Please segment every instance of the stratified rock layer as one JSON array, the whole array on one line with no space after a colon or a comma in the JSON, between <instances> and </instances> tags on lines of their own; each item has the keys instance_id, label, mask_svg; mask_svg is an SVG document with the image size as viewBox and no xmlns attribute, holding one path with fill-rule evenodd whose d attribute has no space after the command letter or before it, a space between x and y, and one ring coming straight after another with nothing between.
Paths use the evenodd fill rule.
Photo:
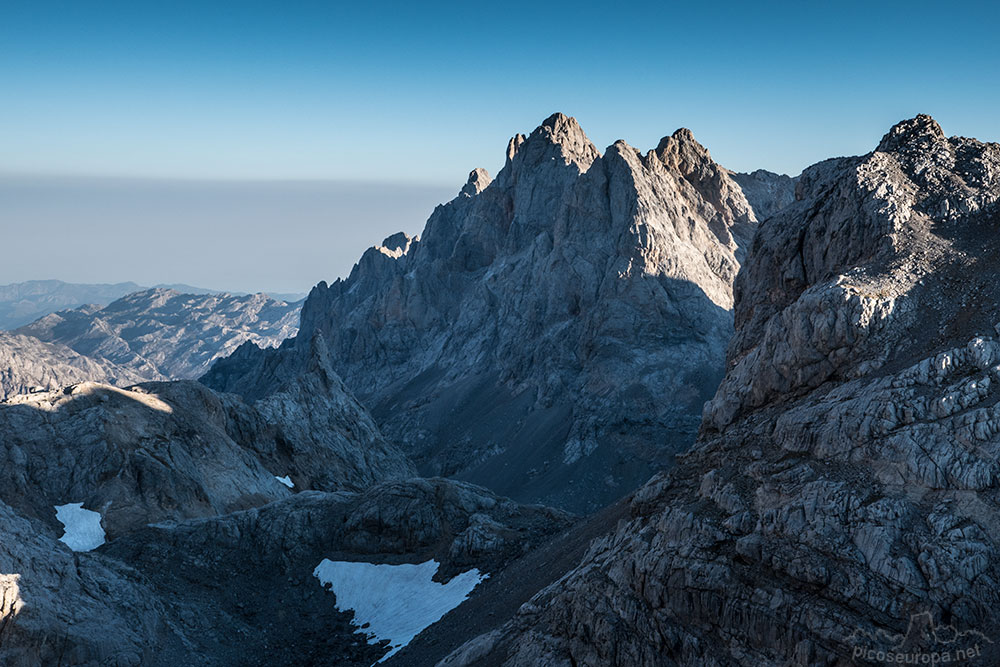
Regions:
<instances>
[{"instance_id":1,"label":"stratified rock layer","mask_svg":"<svg viewBox=\"0 0 1000 667\"><path fill-rule=\"evenodd\" d=\"M564 665L855 665L857 647L914 650L935 639L937 650L965 649L978 642L983 657L973 664L997 664L1000 552L1000 498L997 493L1000 455L1000 343L995 326L1000 319L1000 289L993 278L1000 263L997 200L1000 196L1000 145L947 137L930 117L920 116L894 126L872 154L826 161L806 170L798 183L797 201L761 224L736 285L736 336L729 353L730 369L715 398L706 407L701 439L670 474L658 476L633 496L631 520L594 544L584 561L566 577L541 593L502 629L467 644L445 664Z\"/></svg>"},{"instance_id":2,"label":"stratified rock layer","mask_svg":"<svg viewBox=\"0 0 1000 667\"><path fill-rule=\"evenodd\" d=\"M386 436L409 453L423 473L468 479L515 498L589 512L636 487L693 440L704 402L713 394L723 373L725 348L731 333L732 282L757 220L741 190L687 130L680 130L645 155L619 141L601 155L573 119L556 113L529 135L511 139L506 164L493 182L483 169L474 171L458 197L435 210L419 240L399 233L366 252L347 279L315 287L303 307L299 338L278 352L245 351L217 365L203 380L214 388L251 395L263 384L252 369L268 365L262 359L289 353L320 332L328 343L335 371L371 410Z\"/></svg>"}]
</instances>

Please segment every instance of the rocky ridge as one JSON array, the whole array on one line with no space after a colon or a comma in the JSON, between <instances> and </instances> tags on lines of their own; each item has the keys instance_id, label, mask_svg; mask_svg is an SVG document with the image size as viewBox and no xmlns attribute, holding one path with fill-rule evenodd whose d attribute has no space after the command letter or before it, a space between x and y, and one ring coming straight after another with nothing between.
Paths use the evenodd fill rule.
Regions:
<instances>
[{"instance_id":1,"label":"rocky ridge","mask_svg":"<svg viewBox=\"0 0 1000 667\"><path fill-rule=\"evenodd\" d=\"M207 295L224 293L218 290L207 289L184 284L160 284L150 287L131 282L111 284L92 284L70 283L58 280L32 280L24 282L0 285L0 330L11 330L28 324L51 313L87 305L103 306L129 294L158 288L169 289L185 294ZM304 298L306 294L287 294L268 292L269 296L279 301L296 302ZM238 293L234 296L247 296L247 293Z\"/></svg>"},{"instance_id":2,"label":"rocky ridge","mask_svg":"<svg viewBox=\"0 0 1000 667\"><path fill-rule=\"evenodd\" d=\"M63 663L82 665L297 665L324 662L370 666L387 652L385 643L369 643L312 573L323 559L400 564L437 560L442 582L471 568L494 574L573 521L567 514L546 508L522 506L475 486L454 481L415 479L415 468L399 450L385 442L371 418L333 372L322 336L316 335L304 355L286 356L270 368L269 385L250 401L189 381L145 383L126 388L87 382L57 390L17 396L0 405L0 541L0 663L18 667ZM73 552L59 538L63 531L55 508L74 502L97 514L105 543L90 552Z\"/></svg>"},{"instance_id":3,"label":"rocky ridge","mask_svg":"<svg viewBox=\"0 0 1000 667\"><path fill-rule=\"evenodd\" d=\"M45 343L31 336L0 332L0 402L14 395L57 388L86 381L92 381L118 385L129 385L149 379L130 369L121 367L102 359L93 359L79 354L66 346L54 343Z\"/></svg>"},{"instance_id":4,"label":"rocky ridge","mask_svg":"<svg viewBox=\"0 0 1000 667\"><path fill-rule=\"evenodd\" d=\"M0 330L9 330L29 323L50 313L87 304L107 304L130 293L142 290L142 286L132 282L112 284L77 284L54 280L34 280L18 283L0 285Z\"/></svg>"},{"instance_id":5,"label":"rocky ridge","mask_svg":"<svg viewBox=\"0 0 1000 667\"><path fill-rule=\"evenodd\" d=\"M264 347L274 346L296 333L300 304L281 301L264 294L238 296L229 294L183 294L172 289L158 288L131 293L104 307L89 305L53 313L18 329L16 333L32 336L42 341L62 344L98 362L106 361L129 370L145 380L178 379L195 379L206 372L215 359L229 354L248 339Z\"/></svg>"},{"instance_id":6,"label":"rocky ridge","mask_svg":"<svg viewBox=\"0 0 1000 667\"><path fill-rule=\"evenodd\" d=\"M729 351L729 370L714 399L706 406L700 440L671 473L658 476L632 496L631 519L593 545L579 567L535 597L506 625L465 645L442 665L857 665L859 645L883 651L956 650L958 639L978 643L976 664L997 664L999 586L995 574L1000 563L997 484L1000 423L998 413L1000 291L991 277L1000 260L996 234L1000 188L1000 145L946 135L931 117L920 116L892 127L872 154L829 160L805 170L797 185L796 202L762 223L736 284L736 335Z\"/></svg>"},{"instance_id":7,"label":"rocky ridge","mask_svg":"<svg viewBox=\"0 0 1000 667\"><path fill-rule=\"evenodd\" d=\"M314 288L303 307L299 338L285 343L280 351L245 350L217 364L203 380L216 389L245 393L263 385L252 369L268 365L263 359L291 353L319 332L329 344L332 366L372 412L386 436L410 454L423 474L454 476L483 484L514 498L589 512L639 485L694 438L702 407L722 377L725 348L731 333L732 284L757 220L741 189L686 129L677 131L645 154L619 141L600 154L574 119L556 113L528 136L516 135L508 145L506 165L493 181L484 170L475 170L457 197L434 211L419 239L398 233L364 254L348 278Z\"/></svg>"},{"instance_id":8,"label":"rocky ridge","mask_svg":"<svg viewBox=\"0 0 1000 667\"><path fill-rule=\"evenodd\" d=\"M761 169L748 173L729 172L730 178L738 184L753 209L758 220L763 221L795 201L795 187L798 177L791 177Z\"/></svg>"}]
</instances>

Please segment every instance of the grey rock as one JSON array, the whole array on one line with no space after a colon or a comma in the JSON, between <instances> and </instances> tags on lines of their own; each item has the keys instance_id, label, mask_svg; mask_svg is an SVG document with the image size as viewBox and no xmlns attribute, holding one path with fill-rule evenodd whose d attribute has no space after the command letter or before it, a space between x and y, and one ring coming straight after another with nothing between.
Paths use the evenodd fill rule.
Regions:
<instances>
[{"instance_id":1,"label":"grey rock","mask_svg":"<svg viewBox=\"0 0 1000 667\"><path fill-rule=\"evenodd\" d=\"M364 254L347 279L315 286L303 307L299 337L272 351L242 350L203 378L207 385L253 398L281 357L296 354L318 332L328 341L332 366L372 412L385 435L411 455L423 474L451 476L483 484L515 499L586 511L601 507L640 484L694 439L703 403L713 394L723 373L725 348L731 333L732 286L743 244L748 243L757 219L739 187L687 130L680 130L644 154L619 141L601 156L574 119L556 113L527 137L517 135L509 144L506 165L492 182L484 170L475 170L457 197L433 212L420 239L397 234Z\"/></svg>"},{"instance_id":2,"label":"grey rock","mask_svg":"<svg viewBox=\"0 0 1000 667\"><path fill-rule=\"evenodd\" d=\"M852 665L859 642L885 651L938 640L937 649L967 648L939 643L958 636L981 645L981 664L997 664L1000 546L998 499L1000 342L995 332L1000 293L995 281L997 201L1000 196L1000 145L945 135L931 117L920 116L894 126L872 154L823 162L808 169L798 183L797 201L762 222L736 284L736 334L729 352L729 370L715 398L706 406L700 439L669 474L659 475L632 497L632 518L595 543L578 567L538 595L499 631L469 644L442 664L565 665Z\"/></svg>"},{"instance_id":3,"label":"grey rock","mask_svg":"<svg viewBox=\"0 0 1000 667\"><path fill-rule=\"evenodd\" d=\"M795 201L795 189L798 177L793 178L783 174L779 174L761 169L748 173L730 172L730 176L740 187L759 221L767 219Z\"/></svg>"},{"instance_id":4,"label":"grey rock","mask_svg":"<svg viewBox=\"0 0 1000 667\"><path fill-rule=\"evenodd\" d=\"M205 373L216 358L227 356L247 340L263 346L274 346L296 333L300 304L280 301L265 294L237 295L212 293L204 294L184 294L169 289L159 288L129 294L104 307L88 306L50 314L16 331L48 342L60 343L98 361L104 360L129 369L147 380L170 379L194 379Z\"/></svg>"},{"instance_id":5,"label":"grey rock","mask_svg":"<svg viewBox=\"0 0 1000 667\"><path fill-rule=\"evenodd\" d=\"M473 486L446 480L416 480L379 485L363 493L308 491L253 509L215 517L142 527L113 539L93 553L74 554L41 529L0 502L0 569L18 574L0 576L0 662L16 667L63 663L79 665L297 665L308 664L371 665L388 650L383 646L368 644L351 623L351 614L336 610L334 595L323 589L311 573L323 558L384 563L438 561L443 581L472 567L493 573L572 522L568 515L546 508L521 506ZM470 529L481 536L469 541Z\"/></svg>"},{"instance_id":6,"label":"grey rock","mask_svg":"<svg viewBox=\"0 0 1000 667\"><path fill-rule=\"evenodd\" d=\"M73 385L63 390L16 396L0 408L0 498L25 516L43 521L56 530L53 506L82 501L86 508L101 512L106 533L112 537L148 523L222 514L284 498L291 492L275 478L289 476L297 489L358 491L379 482L416 476L413 466L399 450L385 442L369 415L346 390L323 356L322 341L316 341L316 355L297 377L275 386L270 394L249 405L235 395L219 394L196 382L148 383L124 389L92 383Z\"/></svg>"},{"instance_id":7,"label":"grey rock","mask_svg":"<svg viewBox=\"0 0 1000 667\"><path fill-rule=\"evenodd\" d=\"M31 336L0 332L0 402L14 395L29 393L33 391L49 390L85 381L93 381L111 384L129 385L148 379L131 369L119 366L106 360L86 357L63 345L55 343L45 343Z\"/></svg>"},{"instance_id":8,"label":"grey rock","mask_svg":"<svg viewBox=\"0 0 1000 667\"><path fill-rule=\"evenodd\" d=\"M0 500L0 607L0 662L7 667L32 667L61 664L128 667L150 664L156 659L159 646L174 635L170 618L154 590L129 566L94 553L74 553L43 528L16 513Z\"/></svg>"}]
</instances>

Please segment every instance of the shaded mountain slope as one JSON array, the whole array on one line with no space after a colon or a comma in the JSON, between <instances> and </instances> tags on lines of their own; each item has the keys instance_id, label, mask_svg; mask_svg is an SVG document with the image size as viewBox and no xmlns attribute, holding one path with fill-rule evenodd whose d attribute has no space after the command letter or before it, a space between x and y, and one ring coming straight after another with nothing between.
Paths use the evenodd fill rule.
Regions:
<instances>
[{"instance_id":1,"label":"shaded mountain slope","mask_svg":"<svg viewBox=\"0 0 1000 667\"><path fill-rule=\"evenodd\" d=\"M595 543L577 569L539 595L499 632L473 640L445 664L562 665L856 665L857 650L926 652L979 647L983 655L972 664L998 664L996 607L1000 604L997 479L1000 442L996 385L1000 368L1000 289L991 277L1000 264L996 235L1000 189L1000 146L946 135L931 118L922 115L894 126L872 154L829 160L807 169L798 183L797 201L762 224L736 285L736 332L726 378L706 411L701 439L670 474L658 476L633 496L630 521Z\"/></svg>"},{"instance_id":2,"label":"shaded mountain slope","mask_svg":"<svg viewBox=\"0 0 1000 667\"><path fill-rule=\"evenodd\" d=\"M407 451L424 474L445 475L477 482L517 499L588 511L604 505L641 483L693 440L703 404L714 392L723 373L725 348L731 332L732 282L757 220L740 188L687 130L680 130L644 154L619 141L601 155L573 119L556 113L528 136L516 135L508 146L506 165L493 182L483 170L475 170L457 198L435 210L419 240L399 233L366 252L347 279L315 287L303 306L299 338L283 345L288 354L320 332L328 343L334 368L372 412L386 436ZM218 364L202 380L217 389L251 394L261 383L252 370L280 352L247 350Z\"/></svg>"}]
</instances>

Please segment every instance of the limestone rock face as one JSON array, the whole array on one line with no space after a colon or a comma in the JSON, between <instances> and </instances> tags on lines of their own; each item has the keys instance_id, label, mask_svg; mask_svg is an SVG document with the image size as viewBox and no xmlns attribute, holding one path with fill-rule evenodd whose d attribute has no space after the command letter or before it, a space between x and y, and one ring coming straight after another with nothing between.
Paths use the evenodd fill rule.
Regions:
<instances>
[{"instance_id":1,"label":"limestone rock face","mask_svg":"<svg viewBox=\"0 0 1000 667\"><path fill-rule=\"evenodd\" d=\"M996 232L1000 219L1000 146L946 135L932 118L920 116L894 126L872 154L823 162L805 170L797 185L797 200L761 223L736 284L736 332L725 380L705 410L700 440L669 474L659 475L633 495L631 519L594 544L579 567L531 600L504 628L471 642L443 664L564 665L855 665L857 647L887 651L924 646L929 637L939 642L936 650L981 647L983 664L997 664L1000 551L1000 502L996 493L1000 455L1000 339L1000 291L994 278L1000 256ZM960 637L970 645L939 644Z\"/></svg>"},{"instance_id":2,"label":"limestone rock face","mask_svg":"<svg viewBox=\"0 0 1000 667\"><path fill-rule=\"evenodd\" d=\"M20 515L0 499L0 614L0 663L12 667L31 667L58 663L89 666L153 664L157 649L151 638L171 636L171 622L162 603L151 588L126 564L101 557L95 553L74 553L46 529Z\"/></svg>"},{"instance_id":3,"label":"limestone rock face","mask_svg":"<svg viewBox=\"0 0 1000 667\"><path fill-rule=\"evenodd\" d=\"M87 382L57 390L16 396L0 406L0 646L0 664L21 667L62 662L81 665L274 664L303 664L329 648L350 658L342 664L370 664L382 653L355 637L347 615L337 611L310 574L324 554L360 557L443 552L449 563L500 564L570 519L559 512L521 508L477 488L417 481L409 487L392 486L392 481L413 479L416 471L404 454L383 439L373 421L330 368L321 337L316 339L308 354L298 357L294 376L283 377L251 403L191 381L140 384L125 389ZM74 503L97 515L106 543L90 553L74 553L59 539L65 530L55 508ZM257 613L272 595L286 600L323 641L302 639L303 626L284 625L289 654L277 662L265 649L274 619ZM266 526L251 535L239 512L263 506L275 507ZM196 544L174 545L173 529L187 520L201 536ZM299 544L315 563L295 557L282 545ZM289 577L299 577L300 588L287 594ZM263 638L251 653L245 634ZM374 498L358 494L388 483ZM281 505L301 490L304 501ZM349 519L363 522L343 533ZM479 522L480 512L494 519Z\"/></svg>"},{"instance_id":4,"label":"limestone rock face","mask_svg":"<svg viewBox=\"0 0 1000 667\"><path fill-rule=\"evenodd\" d=\"M439 561L442 581L472 568L493 574L572 521L566 514L545 508L520 506L477 487L446 480L412 480L380 484L364 492L304 491L257 508L212 517L144 526L117 536L94 552L73 554L38 521L24 518L0 501L0 569L0 662L8 667L25 667L62 662L81 666L272 665L332 664L367 667L386 654L386 646L367 643L348 613L337 610L335 596L323 588L312 572L324 558L379 563Z\"/></svg>"},{"instance_id":5,"label":"limestone rock face","mask_svg":"<svg viewBox=\"0 0 1000 667\"><path fill-rule=\"evenodd\" d=\"M227 356L243 343L250 341L262 346L273 346L296 333L300 304L281 301L264 294L238 296L227 294L183 294L172 289L156 288L129 294L104 307L86 306L50 314L16 331L47 342L60 343L96 361L104 360L131 370L146 380L175 379L194 379L205 373L216 358ZM85 379L100 381L95 376Z\"/></svg>"},{"instance_id":6,"label":"limestone rock face","mask_svg":"<svg viewBox=\"0 0 1000 667\"><path fill-rule=\"evenodd\" d=\"M452 476L479 483L517 499L583 510L599 508L641 483L694 439L703 402L713 395L723 371L725 348L731 333L732 286L742 245L750 238L757 219L741 190L685 129L665 139L656 150L642 153L620 141L600 154L574 119L556 113L528 136L517 135L508 146L507 163L493 181L483 170L475 170L457 197L434 211L419 239L395 235L364 254L347 279L315 286L303 306L299 337L276 351L243 351L204 378L211 387L251 395L264 384L247 369L266 370L320 333L329 347L332 367L375 417L385 435L412 456L423 474Z\"/></svg>"},{"instance_id":7,"label":"limestone rock face","mask_svg":"<svg viewBox=\"0 0 1000 667\"><path fill-rule=\"evenodd\" d=\"M795 185L798 179L761 169L748 173L742 173L730 172L730 176L740 187L754 211L758 220L763 221L795 201Z\"/></svg>"},{"instance_id":8,"label":"limestone rock face","mask_svg":"<svg viewBox=\"0 0 1000 667\"><path fill-rule=\"evenodd\" d=\"M385 480L413 478L415 470L404 454L383 439L372 419L331 370L320 338L293 377L276 382L251 404L232 394L217 393L196 382L147 383L124 389L87 382L55 391L16 396L0 407L0 468L0 498L25 515L55 523L52 506L83 501L88 509L100 510L109 535L152 522L222 514L286 497L288 489L274 478L288 476L298 489L358 491Z\"/></svg>"},{"instance_id":9,"label":"limestone rock face","mask_svg":"<svg viewBox=\"0 0 1000 667\"><path fill-rule=\"evenodd\" d=\"M93 359L79 354L70 348L56 343L45 343L31 336L0 332L0 402L14 395L57 388L85 381L92 381L118 385L129 385L149 379L129 368L122 367L103 359Z\"/></svg>"}]
</instances>

